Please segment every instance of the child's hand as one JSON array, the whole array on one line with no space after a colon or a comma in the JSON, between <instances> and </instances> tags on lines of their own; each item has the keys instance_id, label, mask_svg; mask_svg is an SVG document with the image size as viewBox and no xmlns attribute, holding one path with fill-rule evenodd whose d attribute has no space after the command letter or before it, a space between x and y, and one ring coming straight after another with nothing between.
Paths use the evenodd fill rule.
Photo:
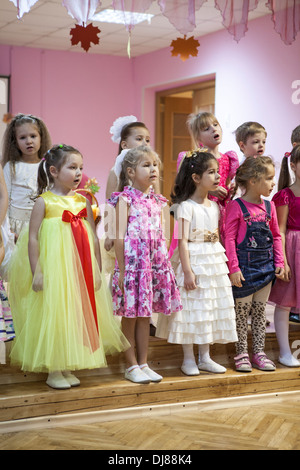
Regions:
<instances>
[{"instance_id":1,"label":"child's hand","mask_svg":"<svg viewBox=\"0 0 300 470\"><path fill-rule=\"evenodd\" d=\"M238 287L242 287L242 281L246 281L245 280L241 271L240 271L230 274L230 278L232 286Z\"/></svg>"},{"instance_id":2,"label":"child's hand","mask_svg":"<svg viewBox=\"0 0 300 470\"><path fill-rule=\"evenodd\" d=\"M112 248L114 244L114 240L112 240L109 238L105 238L104 245L104 247L106 251L110 251Z\"/></svg>"},{"instance_id":3,"label":"child's hand","mask_svg":"<svg viewBox=\"0 0 300 470\"><path fill-rule=\"evenodd\" d=\"M290 271L288 275L285 269L281 267L277 267L275 270L275 274L277 278L282 280L286 282L289 282L290 280ZM291 269L288 266L289 270Z\"/></svg>"},{"instance_id":4,"label":"child's hand","mask_svg":"<svg viewBox=\"0 0 300 470\"><path fill-rule=\"evenodd\" d=\"M38 292L43 290L43 275L42 273L38 273L36 274L35 274L33 279L32 286L33 291Z\"/></svg>"},{"instance_id":5,"label":"child's hand","mask_svg":"<svg viewBox=\"0 0 300 470\"><path fill-rule=\"evenodd\" d=\"M184 274L184 286L187 291L191 290L195 290L197 288L196 281L195 283L196 279L195 275L191 270L191 272Z\"/></svg>"},{"instance_id":6,"label":"child's hand","mask_svg":"<svg viewBox=\"0 0 300 470\"><path fill-rule=\"evenodd\" d=\"M222 186L218 186L218 188L214 191L210 191L210 195L211 194L221 200L224 200L226 197L228 193L228 191L224 188Z\"/></svg>"},{"instance_id":7,"label":"child's hand","mask_svg":"<svg viewBox=\"0 0 300 470\"><path fill-rule=\"evenodd\" d=\"M118 285L123 294L124 294L124 273L120 272L119 276Z\"/></svg>"}]
</instances>

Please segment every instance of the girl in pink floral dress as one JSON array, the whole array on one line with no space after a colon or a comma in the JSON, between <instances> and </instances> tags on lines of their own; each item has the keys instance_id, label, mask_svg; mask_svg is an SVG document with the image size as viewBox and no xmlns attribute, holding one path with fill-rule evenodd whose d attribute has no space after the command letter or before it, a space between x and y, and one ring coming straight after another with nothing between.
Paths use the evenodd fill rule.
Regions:
<instances>
[{"instance_id":1,"label":"girl in pink floral dress","mask_svg":"<svg viewBox=\"0 0 300 470\"><path fill-rule=\"evenodd\" d=\"M152 381L160 381L162 377L150 369L147 364L147 359L149 332L149 320L153 312L160 312L168 316L173 312L181 310L180 294L176 283L175 276L168 258L168 253L165 239L162 230L161 221L162 209L168 202L163 196L155 194L152 187L159 177L159 157L150 147L142 146L128 151L123 160L119 183L120 192L112 194L109 203L116 208L116 237L115 241L116 263L112 285L114 314L122 316L122 330L131 345L130 349L125 352L126 365L125 378L137 383L148 383Z\"/></svg>"}]
</instances>

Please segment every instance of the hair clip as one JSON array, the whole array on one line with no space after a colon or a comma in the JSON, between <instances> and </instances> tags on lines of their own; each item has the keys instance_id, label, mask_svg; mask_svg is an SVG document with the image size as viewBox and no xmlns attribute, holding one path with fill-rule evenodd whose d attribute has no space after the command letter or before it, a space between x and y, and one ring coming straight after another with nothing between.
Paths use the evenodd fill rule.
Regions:
<instances>
[{"instance_id":1,"label":"hair clip","mask_svg":"<svg viewBox=\"0 0 300 470\"><path fill-rule=\"evenodd\" d=\"M286 152L284 155L284 157L289 158L291 156L291 152Z\"/></svg>"},{"instance_id":2,"label":"hair clip","mask_svg":"<svg viewBox=\"0 0 300 470\"><path fill-rule=\"evenodd\" d=\"M59 144L59 148L63 148L63 144Z\"/></svg>"},{"instance_id":3,"label":"hair clip","mask_svg":"<svg viewBox=\"0 0 300 470\"><path fill-rule=\"evenodd\" d=\"M45 157L42 157L41 161L45 161L46 160Z\"/></svg>"}]
</instances>

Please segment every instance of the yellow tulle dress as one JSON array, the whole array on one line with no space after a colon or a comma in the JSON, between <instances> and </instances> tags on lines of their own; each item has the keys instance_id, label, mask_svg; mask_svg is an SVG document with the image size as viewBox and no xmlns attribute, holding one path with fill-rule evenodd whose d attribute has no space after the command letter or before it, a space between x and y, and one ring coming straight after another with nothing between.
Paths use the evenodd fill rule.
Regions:
<instances>
[{"instance_id":1,"label":"yellow tulle dress","mask_svg":"<svg viewBox=\"0 0 300 470\"><path fill-rule=\"evenodd\" d=\"M107 365L106 356L126 350L130 346L121 331L120 323L113 315L111 295L105 280L105 276L100 273L94 250L94 238L89 222L85 220L86 200L84 196L77 194L70 196L58 196L49 191L41 195L45 203L45 215L39 231L39 261L35 272L43 272L43 290L36 292L32 290L32 277L28 254L28 229L25 229L19 238L11 260L9 275L9 297L16 334L11 353L11 363L20 366L23 371L46 372L100 368ZM80 224L83 231L79 237L73 230L73 225ZM85 263L90 269L90 279L86 271ZM66 213L68 217L62 220Z\"/></svg>"}]
</instances>

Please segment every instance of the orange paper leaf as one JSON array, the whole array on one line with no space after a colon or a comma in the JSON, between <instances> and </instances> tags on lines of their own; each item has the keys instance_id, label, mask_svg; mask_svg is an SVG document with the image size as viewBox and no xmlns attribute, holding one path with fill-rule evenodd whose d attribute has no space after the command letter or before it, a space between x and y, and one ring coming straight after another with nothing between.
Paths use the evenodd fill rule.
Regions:
<instances>
[{"instance_id":1,"label":"orange paper leaf","mask_svg":"<svg viewBox=\"0 0 300 470\"><path fill-rule=\"evenodd\" d=\"M97 34L101 32L99 28L94 26L90 23L87 27L81 26L77 24L75 27L70 30L70 35L72 36L71 43L73 45L77 45L80 41L82 47L86 52L90 49L91 43L98 44L99 44L99 39Z\"/></svg>"},{"instance_id":2,"label":"orange paper leaf","mask_svg":"<svg viewBox=\"0 0 300 470\"><path fill-rule=\"evenodd\" d=\"M178 39L172 41L171 46L174 49L170 52L172 52L172 56L175 56L180 55L181 60L184 61L188 59L190 55L195 57L199 54L198 53L197 47L201 45L200 44L199 41L194 39L194 36L193 36L189 38L187 40L185 35L184 38L176 38Z\"/></svg>"}]
</instances>

